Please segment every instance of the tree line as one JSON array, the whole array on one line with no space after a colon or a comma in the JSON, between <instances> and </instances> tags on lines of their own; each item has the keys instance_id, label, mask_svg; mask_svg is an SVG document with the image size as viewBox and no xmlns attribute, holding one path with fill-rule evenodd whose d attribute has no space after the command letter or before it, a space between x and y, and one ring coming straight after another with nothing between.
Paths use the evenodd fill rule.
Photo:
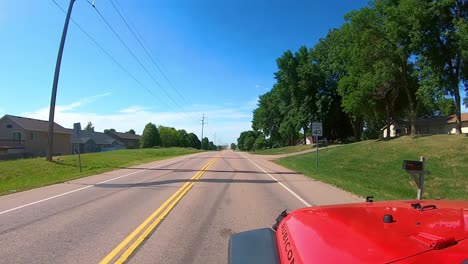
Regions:
<instances>
[{"instance_id":1,"label":"tree line","mask_svg":"<svg viewBox=\"0 0 468 264\"><path fill-rule=\"evenodd\" d=\"M217 146L211 141L206 137L204 137L201 142L196 134L192 133L187 133L186 130L182 129L177 130L172 127L161 126L156 127L156 125L152 123L148 123L145 127L142 134L140 141L140 148L146 148L161 147L165 148L170 147L189 147L197 149L210 150L218 150L224 148L221 146Z\"/></svg>"},{"instance_id":2,"label":"tree line","mask_svg":"<svg viewBox=\"0 0 468 264\"><path fill-rule=\"evenodd\" d=\"M419 118L454 114L456 118L456 132L461 134L461 103L460 89L468 90L468 0L373 0L367 7L345 14L345 22L341 27L332 30L314 46L310 48L303 46L296 52L286 51L277 61L278 70L274 74L276 82L270 91L259 97L258 106L253 112L252 131L242 132L236 146L246 150L296 144L310 132L311 121L322 121L325 135L331 140L345 140L351 137L356 141L379 137L382 128L386 127L388 137L391 122L403 121L409 124L407 134L416 134L415 122ZM463 104L468 104L466 97Z\"/></svg>"},{"instance_id":3,"label":"tree line","mask_svg":"<svg viewBox=\"0 0 468 264\"><path fill-rule=\"evenodd\" d=\"M183 129L177 130L172 127L161 126L156 127L156 125L150 122L144 128L140 141L140 148L149 148L160 147L164 148L171 147L187 147L205 150L221 150L226 148L226 146L217 146L205 136L201 142L196 134L192 133L187 133L187 131ZM90 121L85 128L86 131L94 131L94 125ZM103 133L107 135L112 132L117 132L113 127L109 129L104 129ZM124 133L136 134L135 129L131 129Z\"/></svg>"}]
</instances>

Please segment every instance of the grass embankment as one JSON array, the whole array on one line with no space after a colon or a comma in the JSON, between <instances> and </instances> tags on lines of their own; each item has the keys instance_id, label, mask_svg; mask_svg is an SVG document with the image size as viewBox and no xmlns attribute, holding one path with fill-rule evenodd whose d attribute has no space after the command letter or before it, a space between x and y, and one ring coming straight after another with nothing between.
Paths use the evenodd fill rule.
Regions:
<instances>
[{"instance_id":1,"label":"grass embankment","mask_svg":"<svg viewBox=\"0 0 468 264\"><path fill-rule=\"evenodd\" d=\"M144 163L197 152L199 150L188 148L164 148L160 149L146 149L122 150L107 152L81 154L82 168L82 173L79 172L78 161L78 156L74 155L54 157L54 162L48 162L43 158L24 159L9 161L0 161L0 195L16 192L67 181L91 175L140 164Z\"/></svg>"},{"instance_id":2,"label":"grass embankment","mask_svg":"<svg viewBox=\"0 0 468 264\"><path fill-rule=\"evenodd\" d=\"M426 168L431 173L425 177L423 198L430 199L453 199L468 200L468 137L461 135L457 136L445 135L413 137L408 136L386 141L368 141L351 144L319 151L319 173L316 173L315 158L315 152L297 156L284 158L276 161L281 165L313 178L333 185L361 196L373 195L377 200L398 199L414 199L416 195L416 186L410 178L402 169L402 160L419 160L420 155L426 158Z\"/></svg>"},{"instance_id":3,"label":"grass embankment","mask_svg":"<svg viewBox=\"0 0 468 264\"><path fill-rule=\"evenodd\" d=\"M313 148L313 145L297 145L295 146L291 146L276 148L269 149L256 151L254 152L250 152L251 154L270 155L286 154L291 153L298 152L311 149Z\"/></svg>"}]
</instances>

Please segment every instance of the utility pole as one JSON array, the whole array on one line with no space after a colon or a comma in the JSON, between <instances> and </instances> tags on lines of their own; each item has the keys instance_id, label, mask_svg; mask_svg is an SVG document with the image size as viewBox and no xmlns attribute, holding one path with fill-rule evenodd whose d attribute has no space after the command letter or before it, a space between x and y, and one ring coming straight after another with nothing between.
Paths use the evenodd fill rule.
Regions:
<instances>
[{"instance_id":1,"label":"utility pole","mask_svg":"<svg viewBox=\"0 0 468 264\"><path fill-rule=\"evenodd\" d=\"M205 123L206 125L205 118L204 114L203 114L201 122L202 122L202 126L201 137L201 148L199 149L202 149L203 135L203 131Z\"/></svg>"},{"instance_id":2,"label":"utility pole","mask_svg":"<svg viewBox=\"0 0 468 264\"><path fill-rule=\"evenodd\" d=\"M46 161L52 161L53 147L53 142L54 120L55 108L56 100L57 88L59 77L61 63L64 46L68 28L70 18L73 6L75 0L70 0L68 11L66 17L59 48L57 58L54 76L52 91L51 97L49 117L48 130L48 145Z\"/></svg>"}]
</instances>

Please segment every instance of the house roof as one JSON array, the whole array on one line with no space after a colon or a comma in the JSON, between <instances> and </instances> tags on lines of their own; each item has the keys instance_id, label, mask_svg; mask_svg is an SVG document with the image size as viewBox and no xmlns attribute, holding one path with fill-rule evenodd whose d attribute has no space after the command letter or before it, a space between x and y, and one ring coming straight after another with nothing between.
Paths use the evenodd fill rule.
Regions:
<instances>
[{"instance_id":1,"label":"house roof","mask_svg":"<svg viewBox=\"0 0 468 264\"><path fill-rule=\"evenodd\" d=\"M463 122L468 121L468 113L462 113L461 116L461 122ZM453 115L448 117L450 118L448 122L449 123L456 123L456 117L457 116Z\"/></svg>"},{"instance_id":2,"label":"house roof","mask_svg":"<svg viewBox=\"0 0 468 264\"><path fill-rule=\"evenodd\" d=\"M14 122L19 126L26 130L33 131L40 131L47 132L48 130L48 126L49 122L44 120L35 119L17 116L10 115L6 115L1 119L6 118L8 118ZM71 134L70 130L63 127L54 122L54 133L69 134Z\"/></svg>"},{"instance_id":3,"label":"house roof","mask_svg":"<svg viewBox=\"0 0 468 264\"><path fill-rule=\"evenodd\" d=\"M116 136L121 139L127 139L140 140L141 136L139 135L128 133L114 132L110 132L110 133L115 135Z\"/></svg>"},{"instance_id":4,"label":"house roof","mask_svg":"<svg viewBox=\"0 0 468 264\"><path fill-rule=\"evenodd\" d=\"M424 119L420 119L416 120L416 125L438 125L451 124L456 123L456 118L455 114L450 116L436 117ZM461 122L465 122L468 121L468 113L462 113L461 116Z\"/></svg>"},{"instance_id":5,"label":"house roof","mask_svg":"<svg viewBox=\"0 0 468 264\"><path fill-rule=\"evenodd\" d=\"M456 123L456 118L455 114L450 116L445 116L433 117L421 119L417 119L416 122L416 126L440 125L452 124ZM462 113L461 116L461 122L468 122L468 113ZM389 124L394 124L396 123L402 125L408 125L410 124L406 121L393 121ZM380 130L382 131L384 130L388 127L386 125Z\"/></svg>"},{"instance_id":6,"label":"house roof","mask_svg":"<svg viewBox=\"0 0 468 264\"><path fill-rule=\"evenodd\" d=\"M78 137L74 135L72 135L72 138L71 143L74 144L85 144L89 141L91 140L91 141L93 140L89 137Z\"/></svg>"},{"instance_id":7,"label":"house roof","mask_svg":"<svg viewBox=\"0 0 468 264\"><path fill-rule=\"evenodd\" d=\"M86 143L87 141L86 139L88 138L95 142L98 145L110 145L116 142L121 145L123 145L123 143L103 133L99 132L82 130L80 133L80 137L81 141L85 140L84 142L80 142L75 137L76 143Z\"/></svg>"}]
</instances>

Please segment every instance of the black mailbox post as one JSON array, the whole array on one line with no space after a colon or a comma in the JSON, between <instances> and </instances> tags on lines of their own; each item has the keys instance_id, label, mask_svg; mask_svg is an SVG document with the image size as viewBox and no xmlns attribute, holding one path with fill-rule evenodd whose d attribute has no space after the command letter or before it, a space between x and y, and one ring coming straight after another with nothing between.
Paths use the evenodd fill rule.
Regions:
<instances>
[{"instance_id":1,"label":"black mailbox post","mask_svg":"<svg viewBox=\"0 0 468 264\"><path fill-rule=\"evenodd\" d=\"M426 174L429 174L429 172L424 170L424 157L420 157L420 161L404 160L403 163L402 169L403 169L410 175L417 185L418 187L417 198L419 201L422 197L423 190L424 184L424 178Z\"/></svg>"}]
</instances>

